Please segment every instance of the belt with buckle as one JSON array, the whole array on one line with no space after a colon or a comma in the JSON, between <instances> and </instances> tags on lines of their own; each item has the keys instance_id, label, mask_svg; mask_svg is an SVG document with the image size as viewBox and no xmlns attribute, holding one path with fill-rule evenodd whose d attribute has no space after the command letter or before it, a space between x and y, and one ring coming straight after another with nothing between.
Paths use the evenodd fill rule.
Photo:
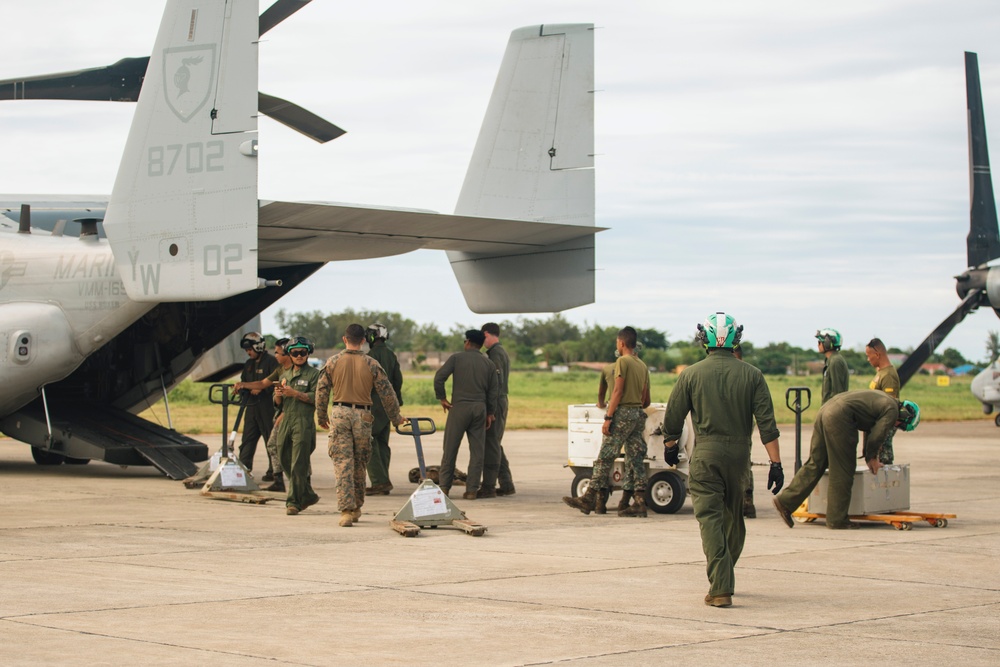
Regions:
<instances>
[{"instance_id":1,"label":"belt with buckle","mask_svg":"<svg viewBox=\"0 0 1000 667\"><path fill-rule=\"evenodd\" d=\"M350 408L371 411L371 405L361 404L356 404L345 402L341 402L333 401L331 405L337 406L341 406Z\"/></svg>"}]
</instances>

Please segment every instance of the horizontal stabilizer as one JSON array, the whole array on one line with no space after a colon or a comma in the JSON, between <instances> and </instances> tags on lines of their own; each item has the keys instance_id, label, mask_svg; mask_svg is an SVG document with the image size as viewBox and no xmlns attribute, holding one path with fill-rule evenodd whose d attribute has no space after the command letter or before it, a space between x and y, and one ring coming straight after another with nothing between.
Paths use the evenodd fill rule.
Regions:
<instances>
[{"instance_id":1,"label":"horizontal stabilizer","mask_svg":"<svg viewBox=\"0 0 1000 667\"><path fill-rule=\"evenodd\" d=\"M570 240L587 239L587 245L593 246L593 234L601 229L592 226L553 224L516 220L493 219L435 213L431 211L393 209L329 203L262 202L258 218L259 260L262 266L287 263L340 261L397 255L419 249L461 251L495 257L514 253L531 254L545 252L547 248Z\"/></svg>"},{"instance_id":2,"label":"horizontal stabilizer","mask_svg":"<svg viewBox=\"0 0 1000 667\"><path fill-rule=\"evenodd\" d=\"M582 227L594 225L594 69L593 26L589 24L532 26L515 30L511 35L456 208L458 215L528 220L543 224L562 224ZM559 241L545 247L500 249L490 252L449 252L449 259L470 309L476 312L552 312L590 303L594 301L594 247L592 235L569 242Z\"/></svg>"}]
</instances>

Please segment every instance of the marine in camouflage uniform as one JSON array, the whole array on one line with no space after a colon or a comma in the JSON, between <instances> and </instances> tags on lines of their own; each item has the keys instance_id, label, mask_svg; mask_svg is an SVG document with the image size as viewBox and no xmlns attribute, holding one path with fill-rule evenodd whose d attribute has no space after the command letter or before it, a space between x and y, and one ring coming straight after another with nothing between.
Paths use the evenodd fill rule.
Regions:
<instances>
[{"instance_id":1,"label":"marine in camouflage uniform","mask_svg":"<svg viewBox=\"0 0 1000 667\"><path fill-rule=\"evenodd\" d=\"M880 391L860 390L837 395L820 408L814 423L809 457L796 474L786 490L775 498L775 504L783 518L798 508L819 482L825 470L829 469L828 497L826 519L827 527L836 529L854 527L847 517L856 467L856 454L860 431L867 432L863 455L870 468L877 460L879 448L893 431L899 418L899 403L896 398Z\"/></svg>"},{"instance_id":2,"label":"marine in camouflage uniform","mask_svg":"<svg viewBox=\"0 0 1000 667\"><path fill-rule=\"evenodd\" d=\"M497 409L498 375L496 366L480 351L486 337L480 330L468 330L465 335L464 350L448 358L434 376L434 393L448 414L443 440L443 451L440 469L441 488L449 494L453 480L458 453L463 437L467 435L469 450L469 462L464 499L476 500L482 477L485 453L485 432L492 426ZM445 386L448 377L452 378L452 401L446 399Z\"/></svg>"},{"instance_id":3,"label":"marine in camouflage uniform","mask_svg":"<svg viewBox=\"0 0 1000 667\"><path fill-rule=\"evenodd\" d=\"M897 372L888 359L888 354L884 343L878 338L873 338L866 346L865 351L869 362L876 370L876 375L870 383L869 389L882 391L900 401L901 383ZM893 441L894 434L890 434L879 452L879 459L881 463L887 465L892 464L894 460Z\"/></svg>"},{"instance_id":4,"label":"marine in camouflage uniform","mask_svg":"<svg viewBox=\"0 0 1000 667\"><path fill-rule=\"evenodd\" d=\"M371 431L374 420L371 410L371 395L374 387L392 423L398 425L403 423L395 393L383 369L377 361L359 350L364 338L364 330L359 324L350 324L343 339L348 348L333 356L327 361L320 374L317 396L317 417L321 427L330 429L328 453L334 464L338 508L341 513L340 525L347 528L359 519L365 496L366 471L371 451ZM327 407L332 391L333 406L328 417Z\"/></svg>"},{"instance_id":5,"label":"marine in camouflage uniform","mask_svg":"<svg viewBox=\"0 0 1000 667\"><path fill-rule=\"evenodd\" d=\"M374 418L372 429L372 451L367 468L372 487L365 491L369 494L388 494L393 488L389 475L391 452L389 445L391 426L390 419L377 394L377 390L373 387L371 394L372 414ZM384 371L392 387L399 406L403 405L401 390L403 378L396 355L387 345L384 338L372 336L373 328L382 326L376 324L369 327L368 331L370 346L369 356L377 361Z\"/></svg>"},{"instance_id":6,"label":"marine in camouflage uniform","mask_svg":"<svg viewBox=\"0 0 1000 667\"><path fill-rule=\"evenodd\" d=\"M618 453L624 449L623 497L619 506L618 516L646 517L645 497L646 475L645 465L646 445L643 435L647 416L644 409L650 405L648 368L635 354L638 333L631 327L624 327L618 334L616 341L617 349L620 354L614 365L614 387L605 418L601 448L593 466L590 485L582 498L563 497L566 504L588 514L592 511L603 512L611 487L610 475ZM630 507L629 502L634 496L635 504Z\"/></svg>"},{"instance_id":7,"label":"marine in camouflage uniform","mask_svg":"<svg viewBox=\"0 0 1000 667\"><path fill-rule=\"evenodd\" d=\"M278 429L282 415L280 402L275 401L275 408L274 421L270 435L265 444L269 458L271 475L273 483L262 490L278 492L286 492L283 476L283 470L277 445L278 439ZM273 383L279 382L281 372L291 367L291 359L285 353L285 347L290 339L284 338L275 342L275 358L280 365L267 379ZM266 475L263 480L267 481Z\"/></svg>"},{"instance_id":8,"label":"marine in camouflage uniform","mask_svg":"<svg viewBox=\"0 0 1000 667\"><path fill-rule=\"evenodd\" d=\"M666 461L677 464L678 442L687 413L691 413L695 436L695 443L689 465L689 484L695 516L699 525L710 587L704 603L717 607L731 606L735 585L734 569L742 552L746 535L743 513L744 486L754 420L772 463L768 486L776 493L783 483L777 430L770 392L762 374L756 367L735 358L732 348L739 340L742 330L731 317L721 312L709 316L704 325L699 327L699 339L707 346L708 356L682 371L670 395L662 427Z\"/></svg>"}]
</instances>

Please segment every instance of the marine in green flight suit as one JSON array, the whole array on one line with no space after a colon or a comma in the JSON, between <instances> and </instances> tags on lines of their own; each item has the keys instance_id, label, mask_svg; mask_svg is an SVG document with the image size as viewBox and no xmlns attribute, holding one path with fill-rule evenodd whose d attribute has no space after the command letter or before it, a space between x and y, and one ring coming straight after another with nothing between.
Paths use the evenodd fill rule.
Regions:
<instances>
[{"instance_id":1,"label":"marine in green flight suit","mask_svg":"<svg viewBox=\"0 0 1000 667\"><path fill-rule=\"evenodd\" d=\"M365 490L367 495L388 494L393 488L389 475L391 456L389 441L391 430L391 422L384 408L375 388L373 388L371 397L373 422L372 427L372 453L366 470L373 486ZM396 354L387 346L388 331L384 325L375 322L366 329L366 338L370 345L369 356L379 362L386 374L394 392L399 406L403 405L401 392L403 378Z\"/></svg>"},{"instance_id":2,"label":"marine in green flight suit","mask_svg":"<svg viewBox=\"0 0 1000 667\"><path fill-rule=\"evenodd\" d=\"M499 338L500 329L497 323L490 322L483 325L481 329L485 336L486 356L496 365L498 376L498 388L497 411L492 426L486 430L483 475L479 497L507 496L513 495L516 491L513 481L509 463L502 446L508 412L508 384L510 372L510 359ZM498 483L499 488L493 491Z\"/></svg>"},{"instance_id":3,"label":"marine in green flight suit","mask_svg":"<svg viewBox=\"0 0 1000 667\"><path fill-rule=\"evenodd\" d=\"M456 460L463 436L467 436L469 448L469 462L464 499L475 500L481 484L485 451L485 432L492 426L497 409L498 383L496 366L480 351L485 341L485 335L479 330L468 330L465 335L464 350L448 358L434 376L434 393L448 414L443 439L443 451L439 474L441 488L448 494L453 482ZM445 382L452 377L452 397L450 401L446 399Z\"/></svg>"},{"instance_id":4,"label":"marine in green flight suit","mask_svg":"<svg viewBox=\"0 0 1000 667\"><path fill-rule=\"evenodd\" d=\"M689 484L695 516L699 523L710 588L704 602L709 606L730 607L735 586L734 568L742 552L746 534L743 512L744 487L754 418L771 463L767 487L775 493L784 485L777 430L769 388L761 372L755 367L736 358L732 349L740 340L742 330L731 316L715 312L699 328L699 338L709 351L707 357L682 371L669 398L662 428L665 445L665 461L675 466L679 455L677 443L687 414L691 412L695 435L695 445L690 459Z\"/></svg>"},{"instance_id":5,"label":"marine in green flight suit","mask_svg":"<svg viewBox=\"0 0 1000 667\"><path fill-rule=\"evenodd\" d=\"M788 515L799 507L819 482L825 470L829 469L829 480L826 522L828 528L837 529L855 527L847 518L856 466L856 456L860 430L866 433L864 458L873 474L882 466L877 457L880 447L893 432L900 417L899 403L896 398L881 391L861 390L838 394L820 408L814 423L809 457L796 474L786 490L775 498L775 505L787 525L792 525Z\"/></svg>"},{"instance_id":6,"label":"marine in green flight suit","mask_svg":"<svg viewBox=\"0 0 1000 667\"><path fill-rule=\"evenodd\" d=\"M320 371L308 365L308 356L313 352L313 344L307 339L301 336L291 339L285 350L292 360L292 367L281 372L279 381L275 388L275 396L282 399L282 419L279 426L278 449L287 484L286 513L293 516L319 501L319 497L311 487L310 472L310 459L316 445L315 400Z\"/></svg>"},{"instance_id":7,"label":"marine in green flight suit","mask_svg":"<svg viewBox=\"0 0 1000 667\"><path fill-rule=\"evenodd\" d=\"M840 353L842 339L840 334L836 329L826 328L817 331L815 335L819 351L825 356L821 399L821 403L826 403L830 398L849 389L849 368L846 361Z\"/></svg>"}]
</instances>

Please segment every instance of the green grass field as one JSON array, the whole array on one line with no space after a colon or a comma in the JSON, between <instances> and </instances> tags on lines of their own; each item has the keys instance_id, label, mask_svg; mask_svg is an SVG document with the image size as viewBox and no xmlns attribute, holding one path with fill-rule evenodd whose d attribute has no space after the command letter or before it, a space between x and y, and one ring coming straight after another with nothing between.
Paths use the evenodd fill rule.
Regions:
<instances>
[{"instance_id":1,"label":"green grass field","mask_svg":"<svg viewBox=\"0 0 1000 667\"><path fill-rule=\"evenodd\" d=\"M566 427L567 405L596 402L599 375L595 372L577 371L560 374L545 372L528 371L512 373L510 379L510 409L507 429L562 429ZM951 378L949 386L938 386L936 377L916 376L904 388L903 396L918 403L921 408L921 419L935 421L992 420L992 416L984 415L980 405L970 392L971 377ZM170 410L174 428L182 432L194 434L221 432L221 407L207 402L207 386L185 381L170 393ZM794 423L795 415L786 405L786 391L793 386L807 386L812 394L812 406L803 413L803 423L811 423L820 405L821 377L767 376L778 423ZM404 374L404 416L428 416L441 423L444 414L433 393L432 376ZM677 375L661 373L652 375L651 393L653 402L666 402ZM166 410L160 401L140 415L144 418L166 425ZM867 376L856 376L851 378L851 389L866 389L871 378ZM230 427L236 413L233 409L230 414Z\"/></svg>"}]
</instances>

